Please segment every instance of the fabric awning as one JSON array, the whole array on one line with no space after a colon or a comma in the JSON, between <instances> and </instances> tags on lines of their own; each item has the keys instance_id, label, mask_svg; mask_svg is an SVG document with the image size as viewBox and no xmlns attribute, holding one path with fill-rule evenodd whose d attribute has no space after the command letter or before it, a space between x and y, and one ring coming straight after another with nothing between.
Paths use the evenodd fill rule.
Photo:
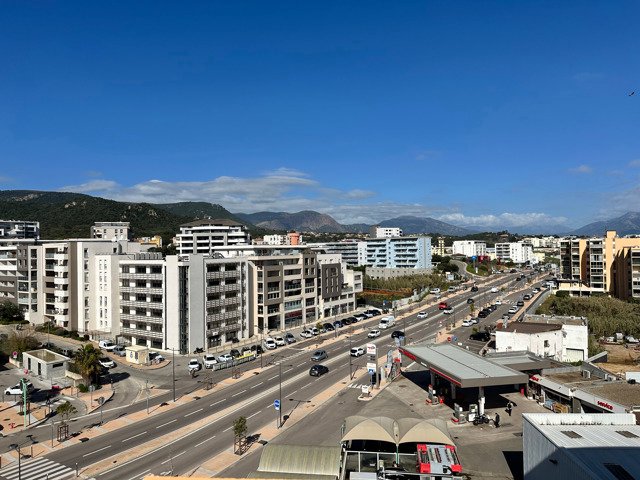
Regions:
<instances>
[{"instance_id":1,"label":"fabric awning","mask_svg":"<svg viewBox=\"0 0 640 480\"><path fill-rule=\"evenodd\" d=\"M398 435L396 422L392 418L386 417L375 417L371 418L360 416L350 416L345 419L345 428L342 440L343 442L353 440L370 440L387 442L397 444Z\"/></svg>"},{"instance_id":2,"label":"fabric awning","mask_svg":"<svg viewBox=\"0 0 640 480\"><path fill-rule=\"evenodd\" d=\"M454 445L454 441L439 428L428 420L413 418L402 418L397 421L399 432L399 437L398 444L407 443L420 443Z\"/></svg>"}]
</instances>

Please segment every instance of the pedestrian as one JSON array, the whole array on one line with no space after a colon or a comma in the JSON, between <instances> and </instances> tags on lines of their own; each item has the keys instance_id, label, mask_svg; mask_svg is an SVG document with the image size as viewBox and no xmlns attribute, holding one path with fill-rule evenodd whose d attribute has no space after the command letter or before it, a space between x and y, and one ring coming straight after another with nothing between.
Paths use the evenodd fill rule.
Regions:
<instances>
[{"instance_id":1,"label":"pedestrian","mask_svg":"<svg viewBox=\"0 0 640 480\"><path fill-rule=\"evenodd\" d=\"M500 421L500 417L499 413L496 413L494 420L494 424L495 428L499 428Z\"/></svg>"},{"instance_id":2,"label":"pedestrian","mask_svg":"<svg viewBox=\"0 0 640 480\"><path fill-rule=\"evenodd\" d=\"M506 410L509 416L511 416L512 412L513 405L512 402L509 401L507 405L507 406Z\"/></svg>"}]
</instances>

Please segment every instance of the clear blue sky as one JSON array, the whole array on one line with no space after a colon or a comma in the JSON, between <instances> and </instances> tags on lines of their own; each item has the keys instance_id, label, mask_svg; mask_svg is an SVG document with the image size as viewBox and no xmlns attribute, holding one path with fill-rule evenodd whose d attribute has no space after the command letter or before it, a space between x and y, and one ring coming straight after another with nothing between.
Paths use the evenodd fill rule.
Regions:
<instances>
[{"instance_id":1,"label":"clear blue sky","mask_svg":"<svg viewBox=\"0 0 640 480\"><path fill-rule=\"evenodd\" d=\"M575 226L640 208L640 2L565 1L281 2L159 2L18 2L0 2L0 57L0 189L72 190L116 199L154 202L200 200L219 203L234 212L319 210L343 222L373 222L405 214L434 217L463 226L508 227L517 232L524 225Z\"/></svg>"}]
</instances>

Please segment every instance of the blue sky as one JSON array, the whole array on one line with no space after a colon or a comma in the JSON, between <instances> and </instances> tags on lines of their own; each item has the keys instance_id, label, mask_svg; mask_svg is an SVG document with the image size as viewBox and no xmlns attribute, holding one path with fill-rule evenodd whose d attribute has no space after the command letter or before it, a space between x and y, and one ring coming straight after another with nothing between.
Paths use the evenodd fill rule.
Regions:
<instances>
[{"instance_id":1,"label":"blue sky","mask_svg":"<svg viewBox=\"0 0 640 480\"><path fill-rule=\"evenodd\" d=\"M162 202L195 200L219 203L233 212L319 210L343 222L375 222L401 215L429 216L463 226L520 229L538 225L561 229L640 209L640 67L639 2L629 1L312 2L54 2L1 1L0 14L2 68L0 74L0 189L72 190L119 200Z\"/></svg>"}]
</instances>

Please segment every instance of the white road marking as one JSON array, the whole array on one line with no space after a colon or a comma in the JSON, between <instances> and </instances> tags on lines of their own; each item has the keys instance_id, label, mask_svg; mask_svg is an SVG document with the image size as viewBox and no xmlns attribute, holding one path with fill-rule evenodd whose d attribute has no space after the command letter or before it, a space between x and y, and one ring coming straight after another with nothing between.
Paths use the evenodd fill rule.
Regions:
<instances>
[{"instance_id":1,"label":"white road marking","mask_svg":"<svg viewBox=\"0 0 640 480\"><path fill-rule=\"evenodd\" d=\"M160 425L155 428L158 429L168 425L177 421L177 419L174 419L166 423Z\"/></svg>"},{"instance_id":2,"label":"white road marking","mask_svg":"<svg viewBox=\"0 0 640 480\"><path fill-rule=\"evenodd\" d=\"M257 387L263 384L265 382L261 382L251 387L250 388L252 389Z\"/></svg>"},{"instance_id":3,"label":"white road marking","mask_svg":"<svg viewBox=\"0 0 640 480\"><path fill-rule=\"evenodd\" d=\"M248 391L246 389L242 391L232 395L232 397L234 397L242 394Z\"/></svg>"},{"instance_id":4,"label":"white road marking","mask_svg":"<svg viewBox=\"0 0 640 480\"><path fill-rule=\"evenodd\" d=\"M210 407L212 407L216 405L225 401L227 400L225 399L219 401L212 403L214 404L210 404Z\"/></svg>"},{"instance_id":5,"label":"white road marking","mask_svg":"<svg viewBox=\"0 0 640 480\"><path fill-rule=\"evenodd\" d=\"M228 427L227 429L223 430L223 432L227 432L227 431L231 430L232 427Z\"/></svg>"},{"instance_id":6,"label":"white road marking","mask_svg":"<svg viewBox=\"0 0 640 480\"><path fill-rule=\"evenodd\" d=\"M140 433L126 439L122 440L123 443L138 437L143 435L147 433L147 431Z\"/></svg>"},{"instance_id":7,"label":"white road marking","mask_svg":"<svg viewBox=\"0 0 640 480\"><path fill-rule=\"evenodd\" d=\"M194 447L198 447L199 446L216 437L215 435L195 445Z\"/></svg>"},{"instance_id":8,"label":"white road marking","mask_svg":"<svg viewBox=\"0 0 640 480\"><path fill-rule=\"evenodd\" d=\"M249 419L253 417L254 416L259 415L257 414L261 413L262 410L261 410L257 412L256 412L253 414L247 417L247 419Z\"/></svg>"},{"instance_id":9,"label":"white road marking","mask_svg":"<svg viewBox=\"0 0 640 480\"><path fill-rule=\"evenodd\" d=\"M203 410L203 408L201 408L197 410L192 412L185 415L184 416L185 418L189 416L199 412Z\"/></svg>"},{"instance_id":10,"label":"white road marking","mask_svg":"<svg viewBox=\"0 0 640 480\"><path fill-rule=\"evenodd\" d=\"M269 380L267 381L272 380L278 377L278 375L276 375L268 379Z\"/></svg>"},{"instance_id":11,"label":"white road marking","mask_svg":"<svg viewBox=\"0 0 640 480\"><path fill-rule=\"evenodd\" d=\"M109 445L89 453L88 453L82 456L85 457L86 457L94 454L107 449L111 447L110 445Z\"/></svg>"}]
</instances>

